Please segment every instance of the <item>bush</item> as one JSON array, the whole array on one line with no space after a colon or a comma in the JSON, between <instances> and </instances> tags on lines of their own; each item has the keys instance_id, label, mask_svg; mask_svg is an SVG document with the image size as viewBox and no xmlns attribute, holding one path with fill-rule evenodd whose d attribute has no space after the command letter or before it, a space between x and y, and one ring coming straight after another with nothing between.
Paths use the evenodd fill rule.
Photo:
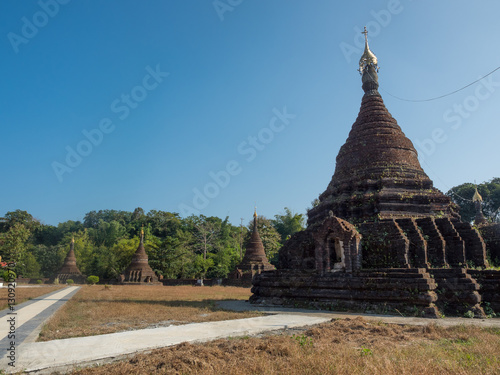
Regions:
<instances>
[{"instance_id":1,"label":"bush","mask_svg":"<svg viewBox=\"0 0 500 375\"><path fill-rule=\"evenodd\" d=\"M53 282L54 285L58 285L59 283L59 279L57 278L55 278Z\"/></svg>"},{"instance_id":2,"label":"bush","mask_svg":"<svg viewBox=\"0 0 500 375\"><path fill-rule=\"evenodd\" d=\"M39 279L35 282L38 284L43 284L43 281L40 279Z\"/></svg>"},{"instance_id":3,"label":"bush","mask_svg":"<svg viewBox=\"0 0 500 375\"><path fill-rule=\"evenodd\" d=\"M74 284L74 280L70 279L67 279L66 282L69 286L70 285Z\"/></svg>"},{"instance_id":4,"label":"bush","mask_svg":"<svg viewBox=\"0 0 500 375\"><path fill-rule=\"evenodd\" d=\"M99 278L98 276L94 276L92 275L87 277L87 283L91 285L94 285L98 283L99 282Z\"/></svg>"},{"instance_id":5,"label":"bush","mask_svg":"<svg viewBox=\"0 0 500 375\"><path fill-rule=\"evenodd\" d=\"M3 278L5 282L15 282L15 280L17 276L15 272L10 270L5 270L2 275L2 279Z\"/></svg>"}]
</instances>

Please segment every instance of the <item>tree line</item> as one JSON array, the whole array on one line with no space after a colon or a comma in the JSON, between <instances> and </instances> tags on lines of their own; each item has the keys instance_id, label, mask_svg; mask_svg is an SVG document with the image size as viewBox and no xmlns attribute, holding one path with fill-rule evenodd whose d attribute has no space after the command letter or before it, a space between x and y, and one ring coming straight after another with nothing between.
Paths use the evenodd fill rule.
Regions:
<instances>
[{"instance_id":1,"label":"tree line","mask_svg":"<svg viewBox=\"0 0 500 375\"><path fill-rule=\"evenodd\" d=\"M20 276L32 278L49 278L55 275L62 265L65 257L69 251L71 239L75 240L74 248L78 267L83 274L99 276L101 280L117 278L130 263L131 259L139 244L139 234L142 228L145 233L145 246L149 259L149 264L158 275L162 275L166 278L224 278L233 270L240 261L253 228L253 220L246 225L234 226L226 219L201 215L182 218L176 213L157 210L146 212L140 207L131 212L116 210L104 210L87 212L82 222L69 220L56 226L43 224L26 211L17 210L6 213L0 225L0 254L2 260L16 263L14 271ZM259 215L258 222L258 229L268 257L270 261L276 263L278 251L284 242L291 234L304 228L304 215L294 213L286 207L283 213L275 215L273 220Z\"/></svg>"},{"instance_id":2,"label":"tree line","mask_svg":"<svg viewBox=\"0 0 500 375\"><path fill-rule=\"evenodd\" d=\"M0 255L3 261L17 262L14 272L25 277L34 278L52 277L60 268L69 249L71 238L75 238L75 252L79 269L85 274L98 276L101 280L116 278L125 270L138 246L140 229L145 228L145 247L149 257L149 263L156 273L167 278L223 278L236 267L243 255L252 230L253 220L244 226L233 226L227 218L207 217L203 215L181 218L178 213L155 210L146 212L140 207L131 212L116 210L89 211L80 222L69 220L56 226L43 224L26 211L17 210L6 213L0 223ZM277 254L282 245L294 233L305 228L305 215L294 213L286 207L283 212L270 219L260 216L258 222L258 229L270 262L277 265ZM500 222L500 177L476 185L483 199L483 212L491 222ZM459 205L462 221L473 222L476 210L472 201L476 186L470 182L453 187L446 194ZM311 205L318 204L316 199Z\"/></svg>"}]
</instances>

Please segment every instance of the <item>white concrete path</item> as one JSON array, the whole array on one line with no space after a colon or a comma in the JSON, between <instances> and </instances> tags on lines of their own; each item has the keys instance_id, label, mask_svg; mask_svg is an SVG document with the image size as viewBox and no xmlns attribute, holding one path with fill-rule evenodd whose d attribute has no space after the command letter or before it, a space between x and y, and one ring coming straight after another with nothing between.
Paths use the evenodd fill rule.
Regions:
<instances>
[{"instance_id":1,"label":"white concrete path","mask_svg":"<svg viewBox=\"0 0 500 375\"><path fill-rule=\"evenodd\" d=\"M330 320L332 318L297 315L279 314L267 316L252 318L202 323L195 323L183 325L131 331L95 336L55 340L46 342L26 343L19 347L15 368L9 368L5 362L0 364L0 368L8 369L7 371L13 372L22 370L27 371L42 371L50 368L52 372L59 368L103 360L147 350L175 345L184 342L202 342L221 338L252 335L267 331L298 327L322 323Z\"/></svg>"},{"instance_id":2,"label":"white concrete path","mask_svg":"<svg viewBox=\"0 0 500 375\"><path fill-rule=\"evenodd\" d=\"M14 310L10 312L5 316L0 319L0 341L4 339L8 336L10 328L9 318L15 318L15 327L16 331L23 325L39 314L59 301L79 287L75 286L73 287L67 287L56 293L42 299L25 307L18 309L14 305Z\"/></svg>"}]
</instances>

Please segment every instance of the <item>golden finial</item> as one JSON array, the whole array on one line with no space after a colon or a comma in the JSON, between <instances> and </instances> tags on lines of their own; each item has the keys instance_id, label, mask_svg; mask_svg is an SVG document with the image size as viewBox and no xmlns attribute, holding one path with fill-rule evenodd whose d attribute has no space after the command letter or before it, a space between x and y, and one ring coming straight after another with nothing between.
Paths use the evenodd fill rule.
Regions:
<instances>
[{"instance_id":1,"label":"golden finial","mask_svg":"<svg viewBox=\"0 0 500 375\"><path fill-rule=\"evenodd\" d=\"M256 206L254 208L254 215L252 215L256 218L257 217Z\"/></svg>"},{"instance_id":2,"label":"golden finial","mask_svg":"<svg viewBox=\"0 0 500 375\"><path fill-rule=\"evenodd\" d=\"M144 236L144 225L142 225L141 230L140 234L141 232L141 236Z\"/></svg>"},{"instance_id":3,"label":"golden finial","mask_svg":"<svg viewBox=\"0 0 500 375\"><path fill-rule=\"evenodd\" d=\"M482 197L479 193L477 189L477 185L475 188L475 192L472 199L473 202L481 202L483 201Z\"/></svg>"},{"instance_id":4,"label":"golden finial","mask_svg":"<svg viewBox=\"0 0 500 375\"><path fill-rule=\"evenodd\" d=\"M369 48L367 36L368 32L365 25L363 33L365 37L365 47L364 52L360 59L359 64L359 71L362 75L367 66L372 65L378 70L378 63L377 58Z\"/></svg>"}]
</instances>

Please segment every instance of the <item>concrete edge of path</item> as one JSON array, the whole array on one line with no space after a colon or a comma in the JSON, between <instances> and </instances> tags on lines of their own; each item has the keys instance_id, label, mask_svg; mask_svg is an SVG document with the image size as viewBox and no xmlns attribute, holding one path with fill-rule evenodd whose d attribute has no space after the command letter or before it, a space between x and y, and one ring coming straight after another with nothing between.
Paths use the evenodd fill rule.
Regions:
<instances>
[{"instance_id":1,"label":"concrete edge of path","mask_svg":"<svg viewBox=\"0 0 500 375\"><path fill-rule=\"evenodd\" d=\"M45 323L67 302L79 291L81 287L79 285L77 288L61 299L53 305L49 307L45 312L44 310L44 317L40 314L35 317L32 322L29 322L34 325L37 324L37 326L33 328L31 333L24 339L23 343L37 342L36 341Z\"/></svg>"},{"instance_id":2,"label":"concrete edge of path","mask_svg":"<svg viewBox=\"0 0 500 375\"><path fill-rule=\"evenodd\" d=\"M55 294L68 287L69 286L63 286L63 287L53 291L30 299L19 304L14 305L14 306L16 310L20 310L22 308L26 307L39 301L43 299L51 296ZM0 310L0 319L4 317L10 312L9 307L5 307L4 309ZM19 287L18 285L16 288Z\"/></svg>"},{"instance_id":3,"label":"concrete edge of path","mask_svg":"<svg viewBox=\"0 0 500 375\"><path fill-rule=\"evenodd\" d=\"M261 317L191 324L122 332L109 334L32 343L28 343L20 347L19 355L20 359L16 364L16 368L8 371L8 373L14 373L21 370L28 373L51 373L55 371L69 371L76 368L106 363L126 358L132 355L187 342L192 343L213 341L217 339L260 334L264 332L308 326L326 322L330 318L306 316L278 314Z\"/></svg>"},{"instance_id":4,"label":"concrete edge of path","mask_svg":"<svg viewBox=\"0 0 500 375\"><path fill-rule=\"evenodd\" d=\"M500 317L496 318L487 318L475 319L455 317L450 317L437 319L391 315L375 314L348 312L340 312L324 310L317 310L270 305L255 305L243 300L224 300L216 302L217 307L225 310L234 311L249 311L262 312L268 314L288 314L314 316L332 319L354 319L360 317L370 320L379 321L390 324L419 325L423 325L434 324L439 326L448 327L460 325L472 325L487 328L500 328Z\"/></svg>"}]
</instances>

